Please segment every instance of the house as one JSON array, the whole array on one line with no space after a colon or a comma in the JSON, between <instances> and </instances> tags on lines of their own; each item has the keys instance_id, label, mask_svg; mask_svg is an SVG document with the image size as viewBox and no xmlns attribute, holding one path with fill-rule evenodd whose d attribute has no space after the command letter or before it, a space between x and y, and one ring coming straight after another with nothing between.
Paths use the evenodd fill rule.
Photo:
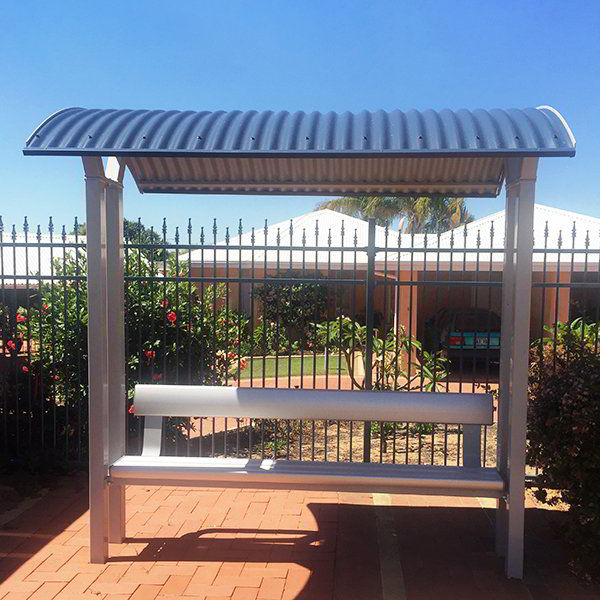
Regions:
<instances>
[{"instance_id":1,"label":"house","mask_svg":"<svg viewBox=\"0 0 600 600\"><path fill-rule=\"evenodd\" d=\"M365 311L364 284L356 284L355 281L365 281L367 276L367 252L369 224L365 221L327 209L301 215L290 220L252 230L218 243L218 249L211 248L194 250L189 258L186 254L179 259L183 262L190 260L191 274L196 277L242 279L244 283L231 283L229 287L229 308L253 315L256 322L261 313L259 304L253 300L253 290L265 279L281 277L306 278L339 281L328 286L337 306L347 315L363 315ZM376 313L382 319L384 307L393 303L393 288L377 287L375 294ZM375 245L383 247L397 237L397 232L376 225L375 230ZM379 257L374 268L377 280L383 280L392 274L391 268L386 268L386 261ZM347 279L348 284L338 282ZM256 284L247 282L256 279Z\"/></svg>"},{"instance_id":2,"label":"house","mask_svg":"<svg viewBox=\"0 0 600 600\"><path fill-rule=\"evenodd\" d=\"M530 335L533 340L543 335L543 326L551 326L557 321L566 321L583 315L595 321L600 320L600 219L536 203L534 215L534 248L532 270L532 290ZM485 308L501 314L501 289L499 284L502 280L505 219L503 210L451 231L445 232L438 236L428 236L427 247L434 252L401 255L401 262L406 265L412 260L418 279L424 281L449 279L475 283L459 287L457 291L447 293L446 306L450 308L465 306ZM435 304L422 287L419 294L418 310L419 332L435 311ZM494 287L486 286L484 282L496 282Z\"/></svg>"},{"instance_id":3,"label":"house","mask_svg":"<svg viewBox=\"0 0 600 600\"><path fill-rule=\"evenodd\" d=\"M75 252L85 252L86 240L85 236L66 235L58 234L12 233L0 232L0 304L13 307L24 306L35 297L40 282L56 278L58 283L58 272L57 265L75 257Z\"/></svg>"},{"instance_id":4,"label":"house","mask_svg":"<svg viewBox=\"0 0 600 600\"><path fill-rule=\"evenodd\" d=\"M501 284L504 259L504 210L452 230L437 234L408 234L377 226L375 230L375 278L377 282L374 305L380 321L388 325L399 323L419 337L423 337L425 324L440 308L477 307L501 313ZM181 257L182 261L190 261L192 275L197 277L241 279L229 285L229 305L233 309L260 317L260 307L251 294L261 279L275 277L310 277L338 281L329 285L332 295L338 291L337 303L345 314L359 316L364 313L365 283L367 268L368 222L330 210L319 210L218 242ZM582 315L599 320L600 300L600 219L542 205L536 203L534 221L533 289L531 311L531 338L541 337L544 327Z\"/></svg>"},{"instance_id":5,"label":"house","mask_svg":"<svg viewBox=\"0 0 600 600\"><path fill-rule=\"evenodd\" d=\"M180 263L190 263L192 276L199 277L229 280L228 300L230 308L253 315L255 324L262 312L252 293L265 277L318 278L329 283L332 312L339 306L345 315L355 315L360 320L365 312L365 284L368 261L367 253L369 224L365 221L326 209L312 212L220 241L214 246L207 240L204 247L180 255ZM500 314L504 234L504 210L454 230L435 234L409 234L376 226L374 271L376 284L374 302L377 326L400 324L422 340L426 323L442 308L475 307L485 308ZM600 321L600 219L536 203L534 224L533 284L530 333L533 340L541 336L544 327L582 315L591 320ZM85 236L63 235L2 233L0 241L0 303L15 309L33 301L40 281L56 278L56 264L85 250Z\"/></svg>"}]
</instances>

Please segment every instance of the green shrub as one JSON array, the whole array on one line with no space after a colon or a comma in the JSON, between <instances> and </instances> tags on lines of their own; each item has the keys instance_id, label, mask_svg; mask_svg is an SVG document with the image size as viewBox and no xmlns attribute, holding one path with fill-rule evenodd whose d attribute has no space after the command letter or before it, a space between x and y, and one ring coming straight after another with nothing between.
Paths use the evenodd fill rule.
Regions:
<instances>
[{"instance_id":1,"label":"green shrub","mask_svg":"<svg viewBox=\"0 0 600 600\"><path fill-rule=\"evenodd\" d=\"M540 468L535 495L540 501L552 504L562 501L569 505L569 520L564 533L573 550L572 566L575 571L589 579L600 579L600 444L597 437L600 427L600 355L597 351L595 329L587 326L587 331L581 327L564 324L559 324L557 338L535 343L531 352L528 419L528 464ZM547 489L560 490L558 495L548 496Z\"/></svg>"},{"instance_id":2,"label":"green shrub","mask_svg":"<svg viewBox=\"0 0 600 600\"><path fill-rule=\"evenodd\" d=\"M328 294L326 285L312 282L304 282L299 278L297 282L281 284L274 278L273 283L267 282L257 287L253 293L253 297L260 302L263 318L268 322L279 323L280 329L284 329L288 339L305 347L314 330L312 323L321 321L327 317L327 304ZM289 272L283 275L287 278L297 277L293 273Z\"/></svg>"},{"instance_id":3,"label":"green shrub","mask_svg":"<svg viewBox=\"0 0 600 600\"><path fill-rule=\"evenodd\" d=\"M386 334L374 328L373 337L373 367L372 388L380 390L410 390L418 387L425 391L436 391L441 387L447 376L447 360L439 353L432 353L425 351L419 341L409 336L401 329L397 335L392 328ZM367 340L367 327L348 317L342 316L336 319L315 325L320 345L342 352L347 365L348 372L356 388L363 389L365 384L356 374L356 361L361 360L364 366Z\"/></svg>"},{"instance_id":4,"label":"green shrub","mask_svg":"<svg viewBox=\"0 0 600 600\"><path fill-rule=\"evenodd\" d=\"M261 317L259 320L259 324L254 330L252 336L252 346L249 353L255 356L266 355L284 354L290 351L295 352L300 348L297 342L291 343L287 336L285 328L281 325L278 326L276 322L268 321L265 323Z\"/></svg>"}]
</instances>

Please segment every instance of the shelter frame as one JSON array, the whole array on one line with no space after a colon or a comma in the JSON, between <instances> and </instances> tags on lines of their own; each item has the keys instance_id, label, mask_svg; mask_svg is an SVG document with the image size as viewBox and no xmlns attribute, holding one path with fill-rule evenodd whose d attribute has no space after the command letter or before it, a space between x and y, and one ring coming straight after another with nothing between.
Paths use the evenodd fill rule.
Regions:
<instances>
[{"instance_id":1,"label":"shelter frame","mask_svg":"<svg viewBox=\"0 0 600 600\"><path fill-rule=\"evenodd\" d=\"M82 157L85 174L87 225L88 295L90 520L90 558L95 564L107 561L109 542L122 542L125 533L124 486L108 482L109 466L124 454L127 393L125 384L123 190L125 168L129 168L141 192L341 195L345 194L400 195L496 196L506 181L506 206L497 461L506 486L506 496L499 501L496 522L496 550L504 557L507 577L522 578L523 566L525 463L529 331L532 278L533 222L537 165L540 156L574 156L575 140L563 117L551 107L503 111L401 111L351 114L247 112L105 111L76 108L61 110L45 120L27 140L25 155L74 155ZM222 163L222 174L212 169Z\"/></svg>"},{"instance_id":2,"label":"shelter frame","mask_svg":"<svg viewBox=\"0 0 600 600\"><path fill-rule=\"evenodd\" d=\"M125 511L124 486L106 483L109 465L125 453L126 394L124 373L125 353L123 300L124 296L123 255L123 187L124 161L110 156L105 170L100 157L83 157L86 191L88 262L89 352L90 524L90 560L95 563L104 563L108 556L108 543L121 543L125 534ZM497 461L507 485L507 496L498 502L496 529L496 551L506 557L507 577L521 578L523 570L523 552L526 424L529 330L533 241L533 218L538 158L507 158L505 257L503 282L501 360Z\"/></svg>"}]
</instances>

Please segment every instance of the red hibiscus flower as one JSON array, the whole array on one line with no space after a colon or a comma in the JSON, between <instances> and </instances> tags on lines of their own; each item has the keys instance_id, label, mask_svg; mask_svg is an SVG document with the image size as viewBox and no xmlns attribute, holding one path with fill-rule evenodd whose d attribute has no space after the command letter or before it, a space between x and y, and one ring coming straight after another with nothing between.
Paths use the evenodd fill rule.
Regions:
<instances>
[{"instance_id":1,"label":"red hibiscus flower","mask_svg":"<svg viewBox=\"0 0 600 600\"><path fill-rule=\"evenodd\" d=\"M22 322L26 320L27 318L26 316L21 313L17 313L16 317L16 321L18 322Z\"/></svg>"},{"instance_id":2,"label":"red hibiscus flower","mask_svg":"<svg viewBox=\"0 0 600 600\"><path fill-rule=\"evenodd\" d=\"M152 378L154 381L158 381L162 379L162 374L158 373L156 373L152 375Z\"/></svg>"},{"instance_id":3,"label":"red hibiscus flower","mask_svg":"<svg viewBox=\"0 0 600 600\"><path fill-rule=\"evenodd\" d=\"M156 352L152 350L146 350L145 353L146 358L150 359L155 358L156 354Z\"/></svg>"},{"instance_id":4,"label":"red hibiscus flower","mask_svg":"<svg viewBox=\"0 0 600 600\"><path fill-rule=\"evenodd\" d=\"M28 367L24 365L23 367L22 365L22 370L25 374L26 373L29 371Z\"/></svg>"},{"instance_id":5,"label":"red hibiscus flower","mask_svg":"<svg viewBox=\"0 0 600 600\"><path fill-rule=\"evenodd\" d=\"M16 350L16 346L13 340L8 340L6 344L9 350Z\"/></svg>"},{"instance_id":6,"label":"red hibiscus flower","mask_svg":"<svg viewBox=\"0 0 600 600\"><path fill-rule=\"evenodd\" d=\"M167 314L167 320L172 324L174 324L177 318L176 313L172 311Z\"/></svg>"},{"instance_id":7,"label":"red hibiscus flower","mask_svg":"<svg viewBox=\"0 0 600 600\"><path fill-rule=\"evenodd\" d=\"M128 412L130 414L135 414L136 410L135 405L133 404L129 407Z\"/></svg>"}]
</instances>

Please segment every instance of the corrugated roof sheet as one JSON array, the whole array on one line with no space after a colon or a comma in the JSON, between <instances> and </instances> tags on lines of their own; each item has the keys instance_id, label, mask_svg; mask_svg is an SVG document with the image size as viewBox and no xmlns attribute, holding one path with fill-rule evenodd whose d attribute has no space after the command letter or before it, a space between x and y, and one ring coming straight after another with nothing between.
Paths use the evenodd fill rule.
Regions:
<instances>
[{"instance_id":1,"label":"corrugated roof sheet","mask_svg":"<svg viewBox=\"0 0 600 600\"><path fill-rule=\"evenodd\" d=\"M332 195L365 193L406 195L410 194L492 196L499 194L504 176L502 159L508 156L572 156L575 152L575 140L566 122L557 111L549 107L501 110L383 111L352 113L225 111L102 110L77 108L64 109L47 118L27 140L24 153L30 155L94 155L126 157L126 161L141 192L307 194Z\"/></svg>"}]
</instances>

